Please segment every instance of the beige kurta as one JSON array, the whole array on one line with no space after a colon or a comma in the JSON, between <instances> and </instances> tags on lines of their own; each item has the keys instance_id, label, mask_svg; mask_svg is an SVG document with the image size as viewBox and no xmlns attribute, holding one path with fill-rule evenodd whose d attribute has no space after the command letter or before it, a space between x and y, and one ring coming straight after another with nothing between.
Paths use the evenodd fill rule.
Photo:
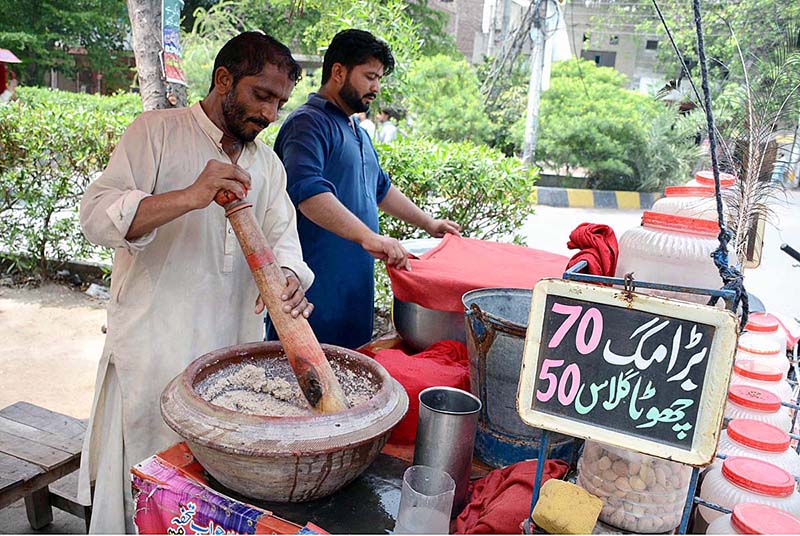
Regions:
<instances>
[{"instance_id":1,"label":"beige kurta","mask_svg":"<svg viewBox=\"0 0 800 536\"><path fill-rule=\"evenodd\" d=\"M211 158L230 163L220 144L222 133L196 104L192 108L142 113L127 129L103 174L88 187L81 204L81 225L90 242L116 248L108 313L108 328L104 352L99 365L92 417L83 449L79 490L81 500L89 500L89 482L97 480L91 532L118 533L132 528L124 507L130 508L129 464L135 464L180 440L160 417L159 398L167 383L199 355L226 346L263 339L263 317L253 313L258 291L239 245L221 207L215 204L186 214L131 242L124 239L143 197L185 188L192 184ZM237 163L251 174L252 186L247 197L280 264L296 272L304 288L309 288L314 276L302 260L294 209L285 190L286 178L282 164L271 149L259 141L246 145Z\"/></svg>"}]
</instances>

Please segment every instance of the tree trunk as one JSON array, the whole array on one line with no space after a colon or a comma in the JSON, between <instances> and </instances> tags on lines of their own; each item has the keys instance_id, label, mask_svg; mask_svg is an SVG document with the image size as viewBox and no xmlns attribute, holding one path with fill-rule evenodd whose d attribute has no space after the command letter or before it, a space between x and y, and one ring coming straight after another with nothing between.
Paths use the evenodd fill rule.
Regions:
<instances>
[{"instance_id":1,"label":"tree trunk","mask_svg":"<svg viewBox=\"0 0 800 536\"><path fill-rule=\"evenodd\" d=\"M161 59L162 55L162 0L126 0L131 23L134 52L139 84L139 88L144 110L160 109L172 107L186 107L186 88L178 84L168 84L164 78ZM171 91L175 98L174 104L167 98Z\"/></svg>"}]
</instances>

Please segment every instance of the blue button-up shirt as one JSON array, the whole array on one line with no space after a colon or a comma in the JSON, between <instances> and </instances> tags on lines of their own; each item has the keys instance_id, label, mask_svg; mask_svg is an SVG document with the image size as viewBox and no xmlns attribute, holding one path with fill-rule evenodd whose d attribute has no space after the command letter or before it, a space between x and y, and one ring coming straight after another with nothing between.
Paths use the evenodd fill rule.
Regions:
<instances>
[{"instance_id":1,"label":"blue button-up shirt","mask_svg":"<svg viewBox=\"0 0 800 536\"><path fill-rule=\"evenodd\" d=\"M380 166L377 153L369 137L360 126L353 127L350 119L337 105L313 93L306 103L291 113L279 131L274 148L286 168L288 194L296 207L306 199L328 191L375 233L379 233L378 206L390 189L390 180ZM315 224L298 211L297 227L305 261L315 274L315 281L306 296L316 307L309 321L320 342L355 348L369 341L372 336L374 308L374 260L360 245L340 237ZM268 337L274 339L274 330L268 328Z\"/></svg>"}]
</instances>

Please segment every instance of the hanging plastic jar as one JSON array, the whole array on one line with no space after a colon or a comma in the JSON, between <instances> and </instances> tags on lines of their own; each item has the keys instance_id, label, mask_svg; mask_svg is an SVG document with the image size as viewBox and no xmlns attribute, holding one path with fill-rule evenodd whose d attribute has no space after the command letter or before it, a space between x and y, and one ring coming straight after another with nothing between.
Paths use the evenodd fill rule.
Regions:
<instances>
[{"instance_id":1,"label":"hanging plastic jar","mask_svg":"<svg viewBox=\"0 0 800 536\"><path fill-rule=\"evenodd\" d=\"M749 385L767 390L777 395L782 402L792 402L793 389L786 379L786 375L779 369L775 366L759 361L751 359L737 359L734 365L733 374L731 377L730 385Z\"/></svg>"},{"instance_id":2,"label":"hanging plastic jar","mask_svg":"<svg viewBox=\"0 0 800 536\"><path fill-rule=\"evenodd\" d=\"M619 259L615 277L623 277L628 273L633 273L635 279L674 285L716 289L722 286L719 273L711 258L711 254L719 245L717 238L719 230L717 222L649 211L643 213L642 226L627 230L619 240ZM699 303L707 303L709 296L649 289L639 289L644 293Z\"/></svg>"},{"instance_id":3,"label":"hanging plastic jar","mask_svg":"<svg viewBox=\"0 0 800 536\"><path fill-rule=\"evenodd\" d=\"M718 218L715 193L712 188L700 186L667 186L665 190L665 196L656 200L650 210L657 213L670 214L691 218L707 220L716 222Z\"/></svg>"},{"instance_id":4,"label":"hanging plastic jar","mask_svg":"<svg viewBox=\"0 0 800 536\"><path fill-rule=\"evenodd\" d=\"M778 396L764 389L747 385L734 385L729 387L724 416L731 419L752 419L770 424L786 432L791 432L792 421L788 413L782 410L781 402Z\"/></svg>"},{"instance_id":5,"label":"hanging plastic jar","mask_svg":"<svg viewBox=\"0 0 800 536\"><path fill-rule=\"evenodd\" d=\"M731 510L737 505L743 503L751 503L766 504L783 510L793 515L800 515L800 495L796 491L796 482L790 473L766 461L745 457L730 457L723 461L722 466L712 466L705 475L699 495L702 499ZM722 516L723 512L698 504L698 513L707 524Z\"/></svg>"},{"instance_id":6,"label":"hanging plastic jar","mask_svg":"<svg viewBox=\"0 0 800 536\"><path fill-rule=\"evenodd\" d=\"M679 525L686 500L691 472L691 467L619 448L586 440L582 456L578 463L578 473L577 484L604 501L604 506L599 517L602 522L623 530L639 533L667 533Z\"/></svg>"},{"instance_id":7,"label":"hanging plastic jar","mask_svg":"<svg viewBox=\"0 0 800 536\"><path fill-rule=\"evenodd\" d=\"M800 455L791 446L791 439L787 432L767 423L750 419L735 419L730 421L726 429L721 431L717 452L729 456L744 456L763 460L771 463L789 472L794 476L800 476ZM722 465L722 459L716 459L713 465Z\"/></svg>"},{"instance_id":8,"label":"hanging plastic jar","mask_svg":"<svg viewBox=\"0 0 800 536\"><path fill-rule=\"evenodd\" d=\"M780 509L767 505L755 503L740 503L733 508L732 514L725 514L714 520L707 528L706 534L746 534L751 535L800 534L800 518Z\"/></svg>"},{"instance_id":9,"label":"hanging plastic jar","mask_svg":"<svg viewBox=\"0 0 800 536\"><path fill-rule=\"evenodd\" d=\"M701 170L696 173L694 179L687 182L686 186L698 186L709 187L713 189L715 188L715 183L712 170ZM736 181L736 176L726 173L720 172L720 185L721 189L725 189L733 187Z\"/></svg>"}]
</instances>

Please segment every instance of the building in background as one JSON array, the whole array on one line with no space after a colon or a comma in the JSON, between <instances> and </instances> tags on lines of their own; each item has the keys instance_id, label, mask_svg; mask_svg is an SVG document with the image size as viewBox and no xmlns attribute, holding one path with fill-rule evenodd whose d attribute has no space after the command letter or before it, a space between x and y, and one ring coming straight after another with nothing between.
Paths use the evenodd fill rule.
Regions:
<instances>
[{"instance_id":1,"label":"building in background","mask_svg":"<svg viewBox=\"0 0 800 536\"><path fill-rule=\"evenodd\" d=\"M667 79L678 74L661 72L657 59L658 48L668 44L662 35L650 35L637 32L634 25L610 14L609 9L610 0L573 0L565 2L560 0L561 13L572 53L603 66L611 67L628 76L630 88L650 93L664 86ZM447 30L456 40L458 48L471 63L482 63L487 56L492 57L502 53L503 44L519 24L530 3L530 0L430 0L428 6L448 14L449 20ZM521 52L527 56L532 51L529 41Z\"/></svg>"}]
</instances>

